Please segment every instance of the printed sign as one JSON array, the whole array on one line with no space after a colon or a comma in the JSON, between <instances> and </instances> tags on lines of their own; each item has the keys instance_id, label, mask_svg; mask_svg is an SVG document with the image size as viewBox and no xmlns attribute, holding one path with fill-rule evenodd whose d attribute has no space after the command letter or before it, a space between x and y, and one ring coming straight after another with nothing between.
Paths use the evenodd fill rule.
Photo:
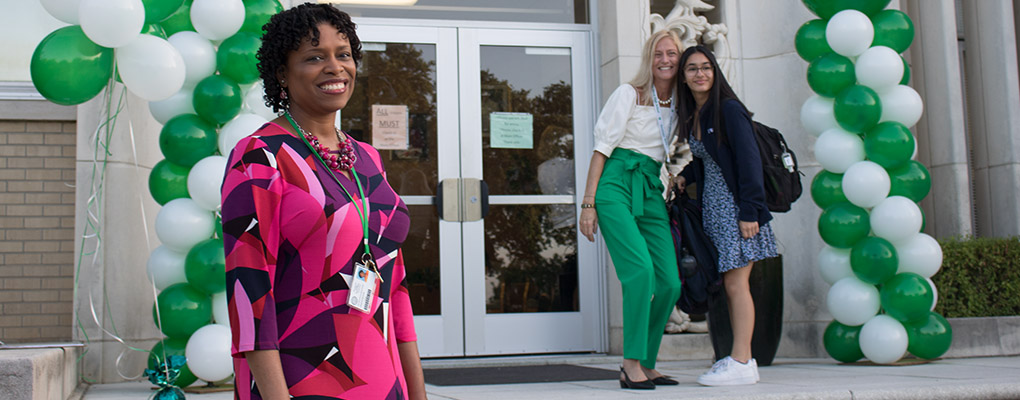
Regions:
<instances>
[{"instance_id":1,"label":"printed sign","mask_svg":"<svg viewBox=\"0 0 1020 400\"><path fill-rule=\"evenodd\" d=\"M372 144L376 149L383 150L408 150L408 110L406 105L372 105L371 111L372 115Z\"/></svg>"},{"instance_id":2,"label":"printed sign","mask_svg":"<svg viewBox=\"0 0 1020 400\"><path fill-rule=\"evenodd\" d=\"M494 112L490 114L490 148L497 148L532 149L534 141L533 138L533 116L528 113L502 112Z\"/></svg>"}]
</instances>

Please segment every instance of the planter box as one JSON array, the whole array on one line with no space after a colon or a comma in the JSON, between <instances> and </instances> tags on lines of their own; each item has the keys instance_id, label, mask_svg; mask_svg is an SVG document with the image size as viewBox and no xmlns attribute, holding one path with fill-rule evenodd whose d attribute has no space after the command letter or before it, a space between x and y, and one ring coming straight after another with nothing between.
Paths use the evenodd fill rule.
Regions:
<instances>
[{"instance_id":1,"label":"planter box","mask_svg":"<svg viewBox=\"0 0 1020 400\"><path fill-rule=\"evenodd\" d=\"M1020 355L1020 316L949 318L948 320L953 330L953 343L943 358L982 357L987 356L1011 356Z\"/></svg>"}]
</instances>

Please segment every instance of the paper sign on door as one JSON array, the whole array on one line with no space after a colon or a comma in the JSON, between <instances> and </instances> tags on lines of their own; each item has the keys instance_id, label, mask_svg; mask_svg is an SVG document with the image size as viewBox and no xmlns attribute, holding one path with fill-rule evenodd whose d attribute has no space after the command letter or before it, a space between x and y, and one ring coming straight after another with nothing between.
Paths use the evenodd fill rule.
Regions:
<instances>
[{"instance_id":1,"label":"paper sign on door","mask_svg":"<svg viewBox=\"0 0 1020 400\"><path fill-rule=\"evenodd\" d=\"M406 105L372 105L372 144L376 149L383 150L408 150L408 110Z\"/></svg>"},{"instance_id":2,"label":"paper sign on door","mask_svg":"<svg viewBox=\"0 0 1020 400\"><path fill-rule=\"evenodd\" d=\"M533 116L528 113L504 112L494 112L490 114L490 148L497 148L533 149Z\"/></svg>"}]
</instances>

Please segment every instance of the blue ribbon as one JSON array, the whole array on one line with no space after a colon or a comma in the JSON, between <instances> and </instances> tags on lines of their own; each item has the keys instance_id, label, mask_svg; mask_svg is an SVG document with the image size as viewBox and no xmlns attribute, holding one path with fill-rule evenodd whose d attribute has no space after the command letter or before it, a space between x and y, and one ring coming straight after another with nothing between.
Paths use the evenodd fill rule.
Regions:
<instances>
[{"instance_id":1,"label":"blue ribbon","mask_svg":"<svg viewBox=\"0 0 1020 400\"><path fill-rule=\"evenodd\" d=\"M185 394L175 383L181 373L181 369L186 365L186 357L179 355L168 355L164 361L156 365L156 369L145 369L144 374L148 377L149 381L159 387L152 398L155 400L185 400Z\"/></svg>"}]
</instances>

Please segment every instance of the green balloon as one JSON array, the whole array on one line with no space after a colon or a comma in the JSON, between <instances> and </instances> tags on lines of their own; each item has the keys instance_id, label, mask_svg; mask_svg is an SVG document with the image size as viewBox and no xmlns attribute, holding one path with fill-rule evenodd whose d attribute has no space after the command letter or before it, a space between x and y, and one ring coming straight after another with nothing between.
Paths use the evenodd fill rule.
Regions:
<instances>
[{"instance_id":1,"label":"green balloon","mask_svg":"<svg viewBox=\"0 0 1020 400\"><path fill-rule=\"evenodd\" d=\"M823 344L828 354L833 358L840 362L849 363L857 361L864 357L864 355L860 347L859 340L860 332L863 325L859 326L848 326L833 320L826 329L823 336Z\"/></svg>"},{"instance_id":2,"label":"green balloon","mask_svg":"<svg viewBox=\"0 0 1020 400\"><path fill-rule=\"evenodd\" d=\"M853 62L848 58L838 54L830 52L819 57L810 63L807 72L807 77L808 83L812 90L821 95L827 97L834 97L842 91L855 83L856 81L855 71Z\"/></svg>"},{"instance_id":3,"label":"green balloon","mask_svg":"<svg viewBox=\"0 0 1020 400\"><path fill-rule=\"evenodd\" d=\"M901 85L907 85L909 84L910 76L910 67L908 62L901 55L901 58L903 62L904 68L903 76L900 82Z\"/></svg>"},{"instance_id":4,"label":"green balloon","mask_svg":"<svg viewBox=\"0 0 1020 400\"><path fill-rule=\"evenodd\" d=\"M148 183L150 192L153 197L160 205L164 205L171 200L179 198L185 198L189 197L187 186L187 179L190 168L181 166L164 159L160 161L155 165L150 173Z\"/></svg>"},{"instance_id":5,"label":"green balloon","mask_svg":"<svg viewBox=\"0 0 1020 400\"><path fill-rule=\"evenodd\" d=\"M114 50L96 44L87 38L80 26L74 25L57 29L45 37L35 49L30 62L30 72L33 84L41 95L54 103L64 105L74 105L83 103L93 98L105 88L113 74L114 58Z\"/></svg>"},{"instance_id":6,"label":"green balloon","mask_svg":"<svg viewBox=\"0 0 1020 400\"><path fill-rule=\"evenodd\" d=\"M901 166L913 155L915 140L908 128L899 122L887 121L878 124L866 133L864 140L866 156L869 160L877 163L887 170Z\"/></svg>"},{"instance_id":7,"label":"green balloon","mask_svg":"<svg viewBox=\"0 0 1020 400\"><path fill-rule=\"evenodd\" d=\"M245 8L245 19L240 30L243 31L253 33L260 37L263 33L262 29L263 25L267 23L272 16L283 11L283 7L278 0L243 0Z\"/></svg>"},{"instance_id":8,"label":"green balloon","mask_svg":"<svg viewBox=\"0 0 1020 400\"><path fill-rule=\"evenodd\" d=\"M915 356L925 359L934 359L939 357L945 353L950 348L952 341L952 327L943 316L935 312L929 312L927 318L923 318L918 321L905 325L908 335L908 351Z\"/></svg>"},{"instance_id":9,"label":"green balloon","mask_svg":"<svg viewBox=\"0 0 1020 400\"><path fill-rule=\"evenodd\" d=\"M208 239L195 245L188 253L185 259L185 271L187 280L192 286L208 295L225 291L225 264L224 245L222 239Z\"/></svg>"},{"instance_id":10,"label":"green balloon","mask_svg":"<svg viewBox=\"0 0 1020 400\"><path fill-rule=\"evenodd\" d=\"M145 22L148 24L157 23L167 18L180 8L183 3L183 0L142 0L145 12Z\"/></svg>"},{"instance_id":11,"label":"green balloon","mask_svg":"<svg viewBox=\"0 0 1020 400\"><path fill-rule=\"evenodd\" d=\"M893 9L889 9L877 13L871 18L874 29L874 38L871 46L883 46L890 47L898 53L904 52L912 43L914 36L914 26L909 16L905 13L901 11Z\"/></svg>"},{"instance_id":12,"label":"green balloon","mask_svg":"<svg viewBox=\"0 0 1020 400\"><path fill-rule=\"evenodd\" d=\"M814 177L811 186L811 195L813 200L820 208L825 209L834 204L846 202L848 201L842 189L842 174L838 174L823 170Z\"/></svg>"},{"instance_id":13,"label":"green balloon","mask_svg":"<svg viewBox=\"0 0 1020 400\"><path fill-rule=\"evenodd\" d=\"M856 276L862 281L876 285L884 283L896 274L898 261L894 246L887 240L879 237L869 236L860 240L852 247L850 256L851 268Z\"/></svg>"},{"instance_id":14,"label":"green balloon","mask_svg":"<svg viewBox=\"0 0 1020 400\"><path fill-rule=\"evenodd\" d=\"M797 32L795 38L795 47L799 56L807 62L811 62L822 56L833 52L827 42L825 33L826 29L826 22L820 19L816 19L807 22L800 27Z\"/></svg>"},{"instance_id":15,"label":"green balloon","mask_svg":"<svg viewBox=\"0 0 1020 400\"><path fill-rule=\"evenodd\" d=\"M215 153L218 147L216 130L213 125L196 115L192 114L182 114L170 119L163 127L160 134L159 142L160 148L165 158L171 162L189 168L202 159Z\"/></svg>"},{"instance_id":16,"label":"green balloon","mask_svg":"<svg viewBox=\"0 0 1020 400\"><path fill-rule=\"evenodd\" d=\"M878 94L872 89L862 85L853 85L843 90L836 96L834 104L834 114L837 121L842 128L850 132L860 133L869 130L879 122L881 115L881 106Z\"/></svg>"},{"instance_id":17,"label":"green balloon","mask_svg":"<svg viewBox=\"0 0 1020 400\"><path fill-rule=\"evenodd\" d=\"M167 35L166 35L165 31L161 25L155 23L151 24L148 24L143 27L142 34L146 34L162 38L163 39L167 39Z\"/></svg>"},{"instance_id":18,"label":"green balloon","mask_svg":"<svg viewBox=\"0 0 1020 400\"><path fill-rule=\"evenodd\" d=\"M256 55L261 45L261 40L255 34L242 31L224 40L220 45L217 51L217 68L222 75L240 84L250 84L256 82L259 77Z\"/></svg>"},{"instance_id":19,"label":"green balloon","mask_svg":"<svg viewBox=\"0 0 1020 400\"><path fill-rule=\"evenodd\" d=\"M905 272L896 275L886 281L882 286L880 290L881 305L888 315L904 323L917 321L928 316L934 299L934 294L932 289L925 278L915 273Z\"/></svg>"},{"instance_id":20,"label":"green balloon","mask_svg":"<svg viewBox=\"0 0 1020 400\"><path fill-rule=\"evenodd\" d=\"M212 308L210 296L200 291L187 283L177 283L166 288L157 295L157 303L153 307L153 321L163 321L158 325L164 334L172 338L181 338L186 339L198 329L210 323L212 318ZM156 311L158 305L160 319L156 318Z\"/></svg>"},{"instance_id":21,"label":"green balloon","mask_svg":"<svg viewBox=\"0 0 1020 400\"><path fill-rule=\"evenodd\" d=\"M242 104L242 93L238 84L231 79L220 75L212 75L200 81L196 86L193 93L193 105L198 115L211 122L221 125L231 120L239 114Z\"/></svg>"},{"instance_id":22,"label":"green balloon","mask_svg":"<svg viewBox=\"0 0 1020 400\"><path fill-rule=\"evenodd\" d=\"M870 221L868 212L864 209L848 202L842 202L831 205L824 210L819 218L818 229L821 237L828 245L838 248L851 248L856 243L867 236L870 231Z\"/></svg>"},{"instance_id":23,"label":"green balloon","mask_svg":"<svg viewBox=\"0 0 1020 400\"><path fill-rule=\"evenodd\" d=\"M190 11L193 0L185 0L174 12L160 22L160 24L164 29L167 35L170 36L178 32L185 31L196 31L191 21L190 15Z\"/></svg>"},{"instance_id":24,"label":"green balloon","mask_svg":"<svg viewBox=\"0 0 1020 400\"><path fill-rule=\"evenodd\" d=\"M149 353L148 362L148 369L157 370L157 365L162 363L165 357L174 355L185 356L185 351L188 338L164 338L154 345ZM185 387L190 385L199 379L190 371L187 365L180 369L180 374L174 384L179 387Z\"/></svg>"},{"instance_id":25,"label":"green balloon","mask_svg":"<svg viewBox=\"0 0 1020 400\"><path fill-rule=\"evenodd\" d=\"M901 166L888 170L891 185L889 196L903 196L909 198L915 202L920 202L929 193L931 186L931 180L930 175L925 166L914 160L909 160Z\"/></svg>"},{"instance_id":26,"label":"green balloon","mask_svg":"<svg viewBox=\"0 0 1020 400\"><path fill-rule=\"evenodd\" d=\"M869 16L876 14L887 6L891 0L803 0L803 2L810 11L821 18L827 20L840 11L848 9L854 9L862 12Z\"/></svg>"}]
</instances>

